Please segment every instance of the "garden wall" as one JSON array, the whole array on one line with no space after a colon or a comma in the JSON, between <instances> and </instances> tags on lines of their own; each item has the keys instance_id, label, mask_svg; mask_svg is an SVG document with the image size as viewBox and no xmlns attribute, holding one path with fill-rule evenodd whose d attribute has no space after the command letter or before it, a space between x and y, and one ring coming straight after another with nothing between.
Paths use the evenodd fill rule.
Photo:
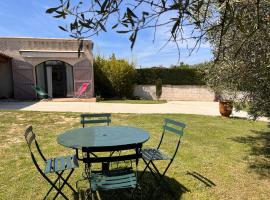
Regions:
<instances>
[{"instance_id":1,"label":"garden wall","mask_svg":"<svg viewBox=\"0 0 270 200\"><path fill-rule=\"evenodd\" d=\"M191 85L163 85L162 88L162 94L160 99L162 100L166 100L197 101L214 101L215 99L215 95L207 86ZM156 89L155 85L136 85L133 94L134 96L138 96L143 98L153 100L151 99L156 99Z\"/></svg>"}]
</instances>

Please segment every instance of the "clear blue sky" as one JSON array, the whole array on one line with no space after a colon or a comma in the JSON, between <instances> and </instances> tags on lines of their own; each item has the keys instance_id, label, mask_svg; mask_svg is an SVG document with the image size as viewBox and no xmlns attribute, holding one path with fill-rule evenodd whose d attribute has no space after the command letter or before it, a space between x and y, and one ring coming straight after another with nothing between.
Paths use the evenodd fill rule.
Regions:
<instances>
[{"instance_id":1,"label":"clear blue sky","mask_svg":"<svg viewBox=\"0 0 270 200\"><path fill-rule=\"evenodd\" d=\"M61 31L58 27L58 25L65 25L64 21L55 19L51 15L45 14L47 8L56 6L59 1L57 0L0 0L0 36L19 36L34 37L65 38L69 37L68 33ZM108 33L103 33L90 39L94 42L94 55L101 54L99 55L108 56L115 52L116 57L123 58L135 61L137 66L146 67L162 65L165 66L169 66L172 64L177 64L178 54L174 44L168 44L165 48L161 49L167 38L163 29L160 29L157 34L155 43L152 42L153 38L153 30L147 30L139 34L134 48L131 52L130 43L128 39L128 35L118 34L113 31L108 29ZM202 44L201 48L190 56L189 57L186 48L186 44L181 44L181 53L180 62L191 64L194 64L210 60L212 56L209 45L207 44ZM192 41L189 41L189 45L192 45Z\"/></svg>"}]
</instances>

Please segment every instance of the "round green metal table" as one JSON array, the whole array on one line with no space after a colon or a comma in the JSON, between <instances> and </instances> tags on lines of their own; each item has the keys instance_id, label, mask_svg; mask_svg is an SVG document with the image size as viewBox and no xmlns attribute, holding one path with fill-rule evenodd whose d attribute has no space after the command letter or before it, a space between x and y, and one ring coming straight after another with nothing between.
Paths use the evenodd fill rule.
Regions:
<instances>
[{"instance_id":1,"label":"round green metal table","mask_svg":"<svg viewBox=\"0 0 270 200\"><path fill-rule=\"evenodd\" d=\"M127 160L136 159L136 167L138 163L138 158L141 157L140 149L141 149L143 143L149 139L149 135L144 129L127 126L94 126L92 127L80 128L67 131L57 137L57 142L61 145L71 148L76 149L76 153L78 160L85 162L85 176L82 180L88 179L91 188L91 164L96 162L102 163L102 172L107 172L109 168L110 161L114 161ZM93 152L116 151L121 150L125 150L128 149L135 149L137 153L130 155L124 155L112 157L111 156L104 157L93 154ZM80 159L78 153L79 148L80 149L87 154ZM80 181L79 179L76 184Z\"/></svg>"},{"instance_id":2,"label":"round green metal table","mask_svg":"<svg viewBox=\"0 0 270 200\"><path fill-rule=\"evenodd\" d=\"M92 150L97 149L102 149L100 148L108 149L112 148L115 149L125 146L140 144L142 144L149 139L149 135L144 129L127 126L91 126L93 127L81 128L69 130L58 136L57 141L59 144L69 148L78 149L87 148L91 148Z\"/></svg>"}]
</instances>

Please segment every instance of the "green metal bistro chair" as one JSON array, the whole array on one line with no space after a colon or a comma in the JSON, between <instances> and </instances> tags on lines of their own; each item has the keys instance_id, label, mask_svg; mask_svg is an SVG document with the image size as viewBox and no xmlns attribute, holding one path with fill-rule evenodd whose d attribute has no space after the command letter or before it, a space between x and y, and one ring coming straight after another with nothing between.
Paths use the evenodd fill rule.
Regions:
<instances>
[{"instance_id":1,"label":"green metal bistro chair","mask_svg":"<svg viewBox=\"0 0 270 200\"><path fill-rule=\"evenodd\" d=\"M81 114L81 123L83 127L84 128L86 124L94 124L101 123L105 124L104 123L108 125L108 127L111 122L111 114L109 113L97 113L95 114Z\"/></svg>"},{"instance_id":2,"label":"green metal bistro chair","mask_svg":"<svg viewBox=\"0 0 270 200\"><path fill-rule=\"evenodd\" d=\"M141 179L147 169L149 169L154 178L157 183L158 184L162 186L173 196L174 196L174 192L170 189L169 184L166 183L164 177L169 168L174 160L180 146L181 140L182 135L183 137L184 129L186 126L185 124L180 122L169 119L165 119L164 122L162 135L158 145L157 148L153 148L143 149L142 152L142 158L146 165L141 175L140 176L139 180ZM161 148L162 145L165 137L172 137L171 135L167 135L169 132L175 134L178 139L175 142L174 152L171 156L164 154ZM162 173L159 171L157 167L154 163L156 161L168 161L168 165ZM150 194L150 198L151 198L154 191Z\"/></svg>"},{"instance_id":3,"label":"green metal bistro chair","mask_svg":"<svg viewBox=\"0 0 270 200\"><path fill-rule=\"evenodd\" d=\"M92 200L94 199L94 194L99 195L98 191L119 190L128 189L132 189L131 195L134 200L135 195L135 191L140 190L140 199L142 199L142 194L140 186L137 179L138 175L138 164L139 160L142 156L141 151L142 144L134 144L132 145L126 145L119 147L111 148L113 147L103 147L99 149L95 148L96 149L88 148L82 148L82 150L87 156L82 158L82 160L85 164L85 171L89 181L90 185L90 191L91 191L90 195ZM109 163L124 161L131 161L135 159L136 166L134 170L131 164L130 168L123 168L119 167L118 169L109 170L105 171L95 171L90 168L93 163L98 163L111 162ZM91 157L91 153L96 152L94 153L101 152L113 151L128 150L132 150L135 149L135 152L131 151L127 154L123 155L95 157Z\"/></svg>"},{"instance_id":4,"label":"green metal bistro chair","mask_svg":"<svg viewBox=\"0 0 270 200\"><path fill-rule=\"evenodd\" d=\"M46 99L51 98L42 88L37 85L36 86L32 86L32 88L38 95L41 99Z\"/></svg>"},{"instance_id":5,"label":"green metal bistro chair","mask_svg":"<svg viewBox=\"0 0 270 200\"><path fill-rule=\"evenodd\" d=\"M76 190L67 182L70 177L74 171L74 169L78 167L78 163L77 156L75 155L70 155L61 157L57 157L49 159L46 159L43 153L42 153L38 143L36 139L36 136L33 130L32 126L28 126L26 130L24 135L29 149L31 154L31 157L34 163L34 164L41 175L50 183L51 187L45 196L44 199L48 198L48 196L54 188L57 192L54 198L53 199L57 198L60 193L64 199L68 199L66 195L62 192L63 187L66 185L75 193L73 194L77 194ZM44 162L45 166L44 170L42 170L37 161L36 152L35 154L36 150L39 155L39 156ZM54 172L57 176L57 177L53 182L50 178L49 180L48 174L49 174ZM66 170L70 170L69 174L64 179L63 174ZM60 180L62 180L63 181L61 185L60 184ZM57 183L59 180L59 185L57 188Z\"/></svg>"},{"instance_id":6,"label":"green metal bistro chair","mask_svg":"<svg viewBox=\"0 0 270 200\"><path fill-rule=\"evenodd\" d=\"M109 113L95 113L91 114L85 113L86 114L81 114L81 123L84 129L87 124L105 124L109 126L111 122L111 114ZM93 155L97 157L93 152L92 155ZM115 152L111 152L111 156L113 153Z\"/></svg>"}]
</instances>

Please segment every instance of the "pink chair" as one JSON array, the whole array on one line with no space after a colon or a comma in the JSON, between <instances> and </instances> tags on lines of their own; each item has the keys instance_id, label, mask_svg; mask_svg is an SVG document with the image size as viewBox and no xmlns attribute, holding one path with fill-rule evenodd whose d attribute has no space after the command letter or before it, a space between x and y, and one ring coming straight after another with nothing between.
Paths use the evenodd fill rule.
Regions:
<instances>
[{"instance_id":1,"label":"pink chair","mask_svg":"<svg viewBox=\"0 0 270 200\"><path fill-rule=\"evenodd\" d=\"M78 90L75 95L76 98L80 98L83 94L85 94L88 87L89 87L90 83L83 83L82 85Z\"/></svg>"}]
</instances>

